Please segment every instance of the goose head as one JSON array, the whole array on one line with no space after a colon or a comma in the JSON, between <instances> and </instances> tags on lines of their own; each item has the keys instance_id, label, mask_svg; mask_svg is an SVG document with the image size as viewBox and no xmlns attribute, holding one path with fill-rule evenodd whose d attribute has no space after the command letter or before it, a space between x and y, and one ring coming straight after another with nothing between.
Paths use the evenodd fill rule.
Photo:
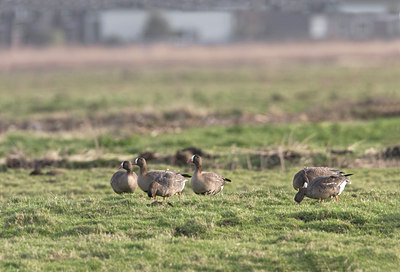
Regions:
<instances>
[{"instance_id":1,"label":"goose head","mask_svg":"<svg viewBox=\"0 0 400 272\"><path fill-rule=\"evenodd\" d=\"M131 170L133 167L132 163L129 161L123 161L119 167L120 170L122 168L126 170Z\"/></svg>"},{"instance_id":2,"label":"goose head","mask_svg":"<svg viewBox=\"0 0 400 272\"><path fill-rule=\"evenodd\" d=\"M300 204L300 203L304 198L306 192L306 188L302 187L304 188L299 189L298 193L295 196L294 200L296 204Z\"/></svg>"},{"instance_id":3,"label":"goose head","mask_svg":"<svg viewBox=\"0 0 400 272\"><path fill-rule=\"evenodd\" d=\"M143 157L140 157L136 158L134 162L131 163L134 165L136 165L140 167L146 166L146 161Z\"/></svg>"},{"instance_id":4,"label":"goose head","mask_svg":"<svg viewBox=\"0 0 400 272\"><path fill-rule=\"evenodd\" d=\"M196 154L194 155L188 160L188 164L191 163L195 164L196 167L198 167L202 165L202 160L200 156Z\"/></svg>"}]
</instances>

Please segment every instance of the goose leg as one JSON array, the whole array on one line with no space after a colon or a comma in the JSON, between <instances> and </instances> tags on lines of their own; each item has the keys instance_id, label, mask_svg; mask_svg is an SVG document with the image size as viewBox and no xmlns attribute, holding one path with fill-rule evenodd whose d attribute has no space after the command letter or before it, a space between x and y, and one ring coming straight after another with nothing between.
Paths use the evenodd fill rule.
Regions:
<instances>
[{"instance_id":1,"label":"goose leg","mask_svg":"<svg viewBox=\"0 0 400 272\"><path fill-rule=\"evenodd\" d=\"M178 192L179 199L181 199L181 192Z\"/></svg>"},{"instance_id":2,"label":"goose leg","mask_svg":"<svg viewBox=\"0 0 400 272\"><path fill-rule=\"evenodd\" d=\"M335 196L336 202L338 202L338 196L337 195Z\"/></svg>"},{"instance_id":3,"label":"goose leg","mask_svg":"<svg viewBox=\"0 0 400 272\"><path fill-rule=\"evenodd\" d=\"M163 199L165 202L166 197L164 195Z\"/></svg>"}]
</instances>

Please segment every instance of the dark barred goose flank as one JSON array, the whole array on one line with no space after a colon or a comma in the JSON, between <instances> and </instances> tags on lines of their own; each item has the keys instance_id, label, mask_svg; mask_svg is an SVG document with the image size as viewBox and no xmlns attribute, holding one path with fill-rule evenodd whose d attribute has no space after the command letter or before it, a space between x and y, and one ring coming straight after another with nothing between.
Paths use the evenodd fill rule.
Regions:
<instances>
[{"instance_id":1,"label":"dark barred goose flank","mask_svg":"<svg viewBox=\"0 0 400 272\"><path fill-rule=\"evenodd\" d=\"M305 167L305 168L296 173L293 179L293 187L296 191L303 187L305 183L309 183L313 180L318 177L336 175L340 175L344 174L342 171L327 167Z\"/></svg>"},{"instance_id":2,"label":"dark barred goose flank","mask_svg":"<svg viewBox=\"0 0 400 272\"><path fill-rule=\"evenodd\" d=\"M123 168L127 171L119 171L113 174L113 175L110 182L111 186L115 192L115 193L119 194L124 193L134 193L136 189L138 186L136 173L133 172L133 166L130 161L126 161L122 162L119 168Z\"/></svg>"},{"instance_id":3,"label":"dark barred goose flank","mask_svg":"<svg viewBox=\"0 0 400 272\"><path fill-rule=\"evenodd\" d=\"M193 155L187 163L192 163L196 166L193 176L191 180L191 186L193 190L196 194L213 195L217 194L222 191L226 182L231 182L231 180L223 177L218 174L211 172L202 172L202 158L197 155Z\"/></svg>"},{"instance_id":4,"label":"dark barred goose flank","mask_svg":"<svg viewBox=\"0 0 400 272\"><path fill-rule=\"evenodd\" d=\"M164 172L166 173L162 176L161 176L159 181L153 181L150 185L147 193L150 198L152 198L156 199L157 196L161 196L165 199L176 194L178 194L179 198L181 198L181 193L183 190L185 186L185 184L187 180L181 175L177 173L171 172Z\"/></svg>"},{"instance_id":5,"label":"dark barred goose flank","mask_svg":"<svg viewBox=\"0 0 400 272\"><path fill-rule=\"evenodd\" d=\"M298 205L304 198L304 196L314 199L319 199L323 200L331 197L335 197L336 201L338 201L338 197L343 191L347 183L351 184L351 181L347 178L353 174L341 175L335 175L322 177L318 177L314 179L308 184L306 183L304 187L300 188L299 192L295 196L295 201Z\"/></svg>"},{"instance_id":6,"label":"dark barred goose flank","mask_svg":"<svg viewBox=\"0 0 400 272\"><path fill-rule=\"evenodd\" d=\"M159 170L147 171L147 164L145 158L140 157L135 160L134 165L139 165L140 169L138 177L138 183L139 187L151 197L161 196L165 198L177 194L181 197L181 193L184 188L186 180L185 177L192 177L186 174L181 174L176 172L164 170Z\"/></svg>"}]
</instances>

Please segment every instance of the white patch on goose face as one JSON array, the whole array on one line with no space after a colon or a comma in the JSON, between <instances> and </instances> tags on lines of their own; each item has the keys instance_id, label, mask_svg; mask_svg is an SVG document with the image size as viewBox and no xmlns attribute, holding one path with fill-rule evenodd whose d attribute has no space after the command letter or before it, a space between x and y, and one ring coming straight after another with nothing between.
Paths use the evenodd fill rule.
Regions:
<instances>
[{"instance_id":1,"label":"white patch on goose face","mask_svg":"<svg viewBox=\"0 0 400 272\"><path fill-rule=\"evenodd\" d=\"M302 188L307 188L308 184L307 182L304 182L304 184Z\"/></svg>"},{"instance_id":2,"label":"white patch on goose face","mask_svg":"<svg viewBox=\"0 0 400 272\"><path fill-rule=\"evenodd\" d=\"M195 156L196 155L193 155L190 160L192 163L193 161L193 160Z\"/></svg>"},{"instance_id":3,"label":"white patch on goose face","mask_svg":"<svg viewBox=\"0 0 400 272\"><path fill-rule=\"evenodd\" d=\"M138 158L136 158L135 163L136 165L138 161Z\"/></svg>"},{"instance_id":4,"label":"white patch on goose face","mask_svg":"<svg viewBox=\"0 0 400 272\"><path fill-rule=\"evenodd\" d=\"M120 166L123 167L124 161L123 163L122 161Z\"/></svg>"}]
</instances>

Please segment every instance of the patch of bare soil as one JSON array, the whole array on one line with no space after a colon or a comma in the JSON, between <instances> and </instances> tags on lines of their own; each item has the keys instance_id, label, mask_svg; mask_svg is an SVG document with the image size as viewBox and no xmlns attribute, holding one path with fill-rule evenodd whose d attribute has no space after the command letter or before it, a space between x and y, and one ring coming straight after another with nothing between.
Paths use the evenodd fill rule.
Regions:
<instances>
[{"instance_id":1,"label":"patch of bare soil","mask_svg":"<svg viewBox=\"0 0 400 272\"><path fill-rule=\"evenodd\" d=\"M390 146L385 148L385 149L381 151L372 149L365 154L357 158L351 160L347 160L346 167L359 168L363 167L366 168L377 168L396 167L400 167L400 146Z\"/></svg>"},{"instance_id":2,"label":"patch of bare soil","mask_svg":"<svg viewBox=\"0 0 400 272\"><path fill-rule=\"evenodd\" d=\"M60 47L40 49L30 48L23 48L8 50L0 50L0 71L29 70L64 68L70 69L75 68L107 67L114 66L122 67L126 66L138 68L159 67L227 65L250 64L263 64L276 65L280 63L318 61L346 63L369 63L374 61L399 59L400 41L374 41L372 42L327 42L309 43L305 42L264 44L242 44L211 46L176 46L164 44L154 45L145 47L141 46L135 46L115 48L95 47Z\"/></svg>"},{"instance_id":3,"label":"patch of bare soil","mask_svg":"<svg viewBox=\"0 0 400 272\"><path fill-rule=\"evenodd\" d=\"M172 132L181 129L193 127L203 127L219 125L222 126L245 125L257 125L279 123L289 123L329 121L345 121L357 119L368 119L380 117L389 117L400 116L400 102L389 98L381 97L358 102L350 101L338 101L331 103L328 109L317 106L300 114L295 114L280 112L271 112L267 114L260 114L240 113L236 112L232 115L212 113L204 114L198 114L185 109L166 112L162 113L150 112L124 112L123 114L103 115L99 115L88 117L78 117L74 116L66 117L50 117L39 119L32 119L12 122L4 119L0 119L0 133L16 130L48 132L81 131L100 128L112 131L116 131L125 128L133 133L142 134L153 132L158 133Z\"/></svg>"},{"instance_id":4,"label":"patch of bare soil","mask_svg":"<svg viewBox=\"0 0 400 272\"><path fill-rule=\"evenodd\" d=\"M389 117L400 116L400 101L385 97L377 97L372 99L372 98L362 101L354 102L356 101L336 101L331 104L329 109L325 109L320 106L318 106L309 111L304 114L303 119L314 122L323 121L340 121L358 119L370 119L380 117Z\"/></svg>"},{"instance_id":5,"label":"patch of bare soil","mask_svg":"<svg viewBox=\"0 0 400 272\"><path fill-rule=\"evenodd\" d=\"M116 160L104 160L100 159L89 161L72 161L65 159L51 159L47 158L35 159L31 159L27 158L22 155L11 155L6 158L6 167L15 169L22 168L28 169L32 168L34 169L29 175L62 175L62 172L55 170L44 172L41 170L48 167L69 168L80 168L105 167L113 167L121 163ZM152 161L152 163L160 163L178 166L187 165L188 161L195 153L208 159L210 159L214 157L195 147L188 147L188 148L177 150L175 154L169 155L163 155L153 152L144 152L138 156L143 157L148 161Z\"/></svg>"},{"instance_id":6,"label":"patch of bare soil","mask_svg":"<svg viewBox=\"0 0 400 272\"><path fill-rule=\"evenodd\" d=\"M382 157L386 159L395 159L400 160L400 146L391 146L393 147L389 147L384 151L382 153Z\"/></svg>"},{"instance_id":7,"label":"patch of bare soil","mask_svg":"<svg viewBox=\"0 0 400 272\"><path fill-rule=\"evenodd\" d=\"M142 157L146 159L146 161L151 161L154 163L160 163L173 165L180 166L187 165L188 162L191 157L196 154L206 158L212 158L212 156L195 147L190 147L179 150L177 150L175 154L171 155L165 155L159 154L155 152L151 152L147 151L140 154L139 153L139 157Z\"/></svg>"},{"instance_id":8,"label":"patch of bare soil","mask_svg":"<svg viewBox=\"0 0 400 272\"><path fill-rule=\"evenodd\" d=\"M341 168L352 168L371 167L375 168L396 167L400 167L400 146L387 147L384 151L375 151L355 158L352 153L327 151L327 153L303 153L281 148L275 148L270 150L254 151L250 151L238 154L226 161L222 155L209 154L195 147L191 147L176 151L175 154L163 155L152 152L145 152L139 155L154 164L167 164L180 167L187 167L187 162L193 154L198 154L208 159L204 161L204 168L213 168L234 170L238 169L261 170L275 168L279 168L282 170L289 166L296 166L303 167L305 164L310 165L322 165ZM85 169L99 167L114 167L121 163L117 159L107 160L101 159L89 161L71 161L67 159L50 159L46 158L36 159L28 159L21 155L15 155L6 157L6 168L14 168L34 169L30 175L47 175L51 176L64 174L62 171L54 170L44 172L43 168L52 167L72 169Z\"/></svg>"}]
</instances>

